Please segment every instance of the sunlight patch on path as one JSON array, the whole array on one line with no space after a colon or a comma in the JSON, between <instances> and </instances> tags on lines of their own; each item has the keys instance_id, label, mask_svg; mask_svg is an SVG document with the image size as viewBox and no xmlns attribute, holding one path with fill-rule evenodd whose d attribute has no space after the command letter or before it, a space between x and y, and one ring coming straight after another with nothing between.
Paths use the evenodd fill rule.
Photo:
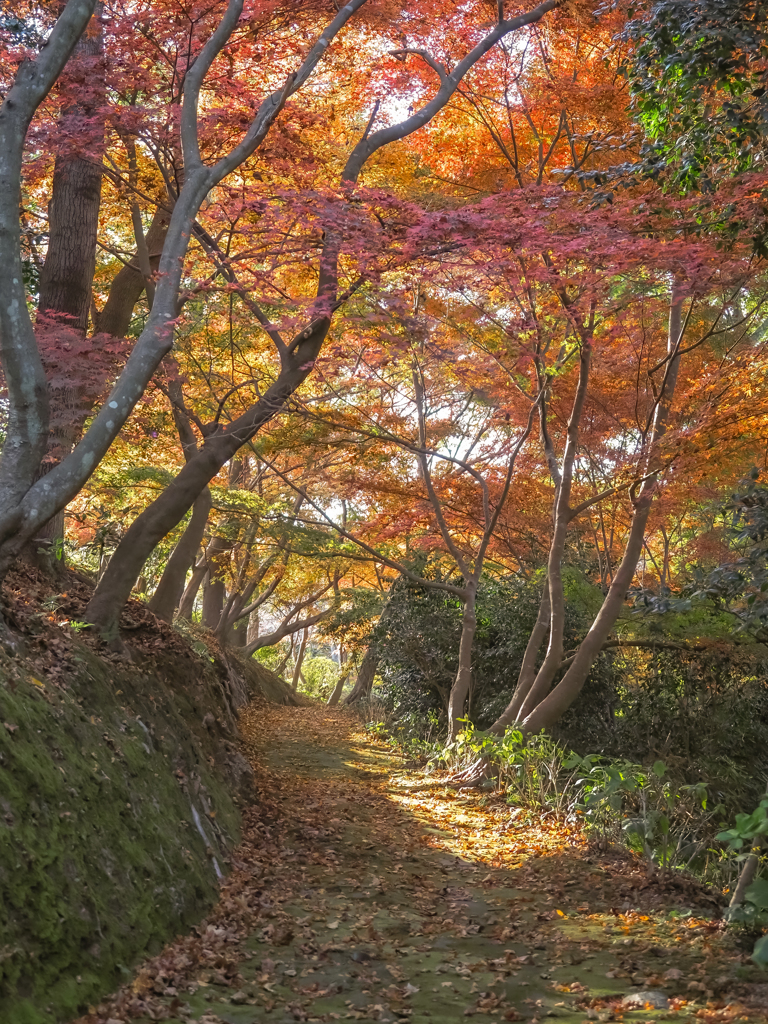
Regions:
<instances>
[{"instance_id":1,"label":"sunlight patch on path","mask_svg":"<svg viewBox=\"0 0 768 1024\"><path fill-rule=\"evenodd\" d=\"M745 960L714 923L699 917L669 918L654 891L640 887L636 863L625 859L598 863L588 852L580 833L555 820L511 812L504 802L476 792L458 793L442 779L426 777L383 745L365 737L352 713L318 707L294 709L261 704L245 709L240 726L257 775L258 799L249 812L244 842L232 857L236 868L223 887L221 902L195 935L182 938L144 966L112 1004L86 1019L91 1023L119 1020L244 1024L350 1020L447 1024L474 1017L483 1022L600 1021L705 1021L765 1020L765 1013L721 992L734 985ZM622 998L652 989L661 1008L621 1006Z\"/></svg>"}]
</instances>

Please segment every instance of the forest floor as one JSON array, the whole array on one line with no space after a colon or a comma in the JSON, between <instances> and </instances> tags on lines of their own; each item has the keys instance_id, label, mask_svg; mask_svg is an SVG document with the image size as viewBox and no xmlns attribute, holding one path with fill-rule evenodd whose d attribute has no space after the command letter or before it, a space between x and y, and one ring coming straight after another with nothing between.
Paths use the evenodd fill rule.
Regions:
<instances>
[{"instance_id":1,"label":"forest floor","mask_svg":"<svg viewBox=\"0 0 768 1024\"><path fill-rule=\"evenodd\" d=\"M352 712L319 707L287 708L259 703L244 710L240 725L257 775L258 800L246 813L244 841L236 851L219 903L200 927L142 965L124 989L81 1020L81 1024L161 1021L170 1024L241 1024L352 1020L430 1024L475 1018L483 1022L525 1021L535 1024L545 1018L572 1024L590 1021L768 1021L768 977L748 961L749 946L725 931L707 894L695 885L650 883L640 862L622 853L596 853L576 826L510 807L492 793L455 789L442 777L428 776L364 733Z\"/></svg>"}]
</instances>

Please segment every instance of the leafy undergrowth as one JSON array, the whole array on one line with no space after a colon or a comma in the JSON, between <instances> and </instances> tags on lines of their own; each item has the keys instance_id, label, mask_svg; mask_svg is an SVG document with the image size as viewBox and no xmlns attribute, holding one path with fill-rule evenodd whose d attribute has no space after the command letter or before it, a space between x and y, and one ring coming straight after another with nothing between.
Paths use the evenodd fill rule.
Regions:
<instances>
[{"instance_id":1,"label":"leafy undergrowth","mask_svg":"<svg viewBox=\"0 0 768 1024\"><path fill-rule=\"evenodd\" d=\"M245 837L216 908L204 923L141 967L129 986L81 1020L81 1024L150 1021L243 1024L338 1020L448 1022L474 1017L483 1021L561 1021L766 1020L768 979L717 920L701 889L649 884L639 861L626 856L595 854L578 833L556 820L514 810L475 790L463 792L411 768L382 744L363 735L351 714L319 708L283 708L256 703L244 711L241 724L257 775L258 799L247 814Z\"/></svg>"}]
</instances>

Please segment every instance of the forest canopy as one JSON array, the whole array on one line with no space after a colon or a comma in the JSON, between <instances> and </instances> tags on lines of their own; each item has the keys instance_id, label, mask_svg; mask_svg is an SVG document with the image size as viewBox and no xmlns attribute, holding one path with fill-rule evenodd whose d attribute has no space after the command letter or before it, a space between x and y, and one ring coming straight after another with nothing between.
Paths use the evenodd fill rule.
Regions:
<instances>
[{"instance_id":1,"label":"forest canopy","mask_svg":"<svg viewBox=\"0 0 768 1024\"><path fill-rule=\"evenodd\" d=\"M300 0L72 0L51 5L23 1L3 6L0 126L0 433L0 576L30 562L62 591L67 570L86 576L93 590L80 628L121 648L128 600L142 600L159 619L215 634L217 642L268 663L313 696L354 702L378 691L396 716L455 741L467 718L498 736L516 722L530 735L585 714L597 748L621 707L639 704L626 681L705 672L730 681L762 674L765 619L766 303L765 44L761 3L738 3L725 21L722 4L662 0L638 5L549 0L537 4Z\"/></svg>"}]
</instances>

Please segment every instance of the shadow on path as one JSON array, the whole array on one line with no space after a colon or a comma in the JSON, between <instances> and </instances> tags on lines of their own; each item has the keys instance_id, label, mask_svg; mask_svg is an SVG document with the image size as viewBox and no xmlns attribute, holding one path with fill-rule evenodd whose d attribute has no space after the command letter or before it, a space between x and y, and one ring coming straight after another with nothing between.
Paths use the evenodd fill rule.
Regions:
<instances>
[{"instance_id":1,"label":"shadow on path","mask_svg":"<svg viewBox=\"0 0 768 1024\"><path fill-rule=\"evenodd\" d=\"M203 1024L349 1020L430 1022L559 1020L573 1024L588 1020L767 1019L758 1005L749 1007L734 994L745 971L743 956L704 911L670 910L670 895L650 888L634 860L618 858L597 863L578 836L559 823L512 815L504 803L475 793L465 796L406 767L385 747L362 737L350 713L314 708L259 707L246 708L241 725L259 778L260 799L249 813L247 836L216 912L197 940L182 940L144 970L151 992L132 1006L151 1008L154 1020ZM622 998L651 989L659 1006L622 1007ZM193 961L173 971L161 967L175 958ZM125 1015L128 997L113 1005Z\"/></svg>"}]
</instances>

